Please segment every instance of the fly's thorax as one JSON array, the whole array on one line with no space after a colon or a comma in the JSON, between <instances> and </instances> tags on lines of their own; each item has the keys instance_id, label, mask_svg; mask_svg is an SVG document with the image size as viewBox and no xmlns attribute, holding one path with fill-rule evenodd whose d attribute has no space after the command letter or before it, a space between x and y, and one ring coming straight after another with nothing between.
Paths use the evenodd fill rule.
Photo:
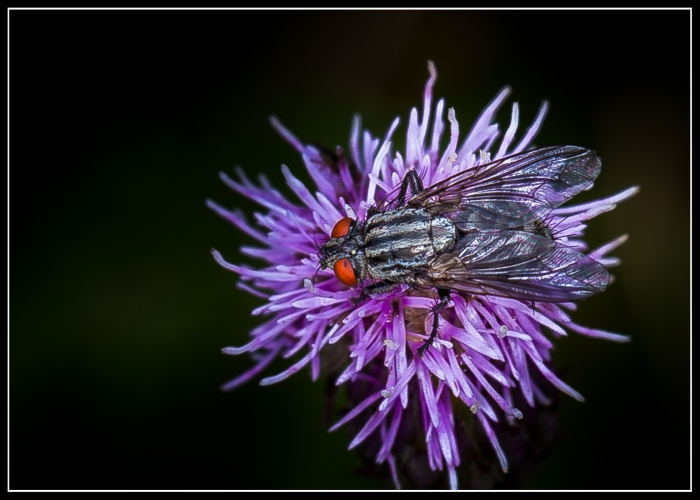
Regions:
<instances>
[{"instance_id":1,"label":"fly's thorax","mask_svg":"<svg viewBox=\"0 0 700 500\"><path fill-rule=\"evenodd\" d=\"M457 235L457 229L451 220L441 215L434 215L422 208L406 208L383 212L372 216L366 223L364 235L364 244L367 272L375 279L399 282L409 282L411 277L426 270L436 255L451 251L455 244Z\"/></svg>"}]
</instances>

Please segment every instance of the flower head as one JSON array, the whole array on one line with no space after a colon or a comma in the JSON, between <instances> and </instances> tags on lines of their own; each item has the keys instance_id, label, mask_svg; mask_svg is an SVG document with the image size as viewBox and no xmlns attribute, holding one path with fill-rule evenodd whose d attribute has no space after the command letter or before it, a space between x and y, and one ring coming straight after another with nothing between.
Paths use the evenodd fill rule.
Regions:
<instances>
[{"instance_id":1,"label":"flower head","mask_svg":"<svg viewBox=\"0 0 700 500\"><path fill-rule=\"evenodd\" d=\"M290 202L262 175L256 185L239 169L237 181L221 173L222 180L235 191L259 203L266 211L255 215L255 226L242 215L208 200L208 206L260 243L259 247L243 246L241 252L266 262L263 270L228 263L217 251L212 252L218 264L241 275L240 288L268 301L252 313L266 318L252 333L248 345L222 349L225 354L251 353L256 365L223 387L229 390L258 376L277 357L298 357L284 372L261 379L261 386L280 382L308 365L313 380L319 377L325 352L340 347L344 364L335 384L348 386L354 406L330 430L364 418L349 448L372 441L371 451L378 463L387 462L398 487L399 469L406 468L408 460L395 454L408 435L419 436L430 470L447 470L450 487L456 490L461 448L454 417L467 409L480 423L504 472L508 463L491 423L522 418L523 412L514 406L514 393L519 392L528 406L547 405L543 381L582 402L583 397L554 374L550 366L551 337L565 336L567 331L620 342L628 340L626 336L577 325L565 311L577 308L571 299L542 295L531 300L521 294L477 292L459 287L436 292L436 288L414 281L425 271L381 281L375 269L353 272L356 262L331 256L330 243L319 251L318 242L339 241L374 215L395 210L418 189L404 180L409 176L427 189L462 172L467 177L494 168L492 162L527 150L539 130L547 110L546 102L519 141L514 141L519 119L519 105L513 103L511 121L503 137L493 117L511 91L504 87L482 113L463 140L454 109L447 110L448 131L444 122L444 101L432 102L436 72L431 62L421 113L414 108L409 117L405 152L393 152L391 139L400 121L396 118L382 141L361 128L359 117L354 119L348 155L339 147L332 151L302 143L273 117L272 124L300 154L316 186L310 190L283 165L284 178L299 200ZM524 240L573 257L576 270L568 269L566 277L593 269L600 274L620 261L606 255L627 239L625 235L591 252L583 240L584 221L609 210L638 190L631 188L615 196L577 206L559 207L555 192L539 195L553 206L521 227L512 227ZM487 237L495 233L466 223L454 230L455 239L469 234ZM439 146L444 131L450 134L446 148ZM542 279L550 283L557 278L549 276ZM575 191L589 188L592 180Z\"/></svg>"}]
</instances>

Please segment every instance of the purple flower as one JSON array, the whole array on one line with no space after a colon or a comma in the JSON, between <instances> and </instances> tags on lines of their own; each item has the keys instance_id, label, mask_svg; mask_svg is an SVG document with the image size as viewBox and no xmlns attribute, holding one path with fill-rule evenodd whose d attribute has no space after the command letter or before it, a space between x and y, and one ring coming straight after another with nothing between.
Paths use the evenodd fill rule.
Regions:
<instances>
[{"instance_id":1,"label":"purple flower","mask_svg":"<svg viewBox=\"0 0 700 500\"><path fill-rule=\"evenodd\" d=\"M508 462L491 424L504 418L509 422L524 416L512 403L518 391L528 406L548 403L542 380L580 401L584 398L555 375L550 367L552 337L564 336L568 330L588 336L620 342L628 341L626 336L577 325L565 311L577 308L573 302L529 301L494 295L476 295L452 291L448 307L435 316L436 291L417 288L379 296L363 293L366 282L351 287L340 282L331 269L320 270L319 242L327 241L336 223L346 217L364 220L368 210L399 186L410 169L420 172L425 187L489 161L527 150L538 131L548 108L545 102L520 141L514 141L520 113L517 103L513 104L510 124L502 138L493 117L511 91L504 87L478 118L469 133L461 141L455 111L448 109L449 142L443 151L438 145L445 128L443 99L433 108L434 66L429 64L430 77L425 87L422 115L414 108L410 115L404 153L392 150L391 138L400 121L396 118L382 141L361 129L359 117L354 119L348 156L339 146L333 152L303 144L273 117L273 126L300 153L316 187L310 190L283 165L283 175L299 201L289 201L261 175L256 185L239 169L237 181L222 173L221 179L234 190L264 206L264 213L255 213L255 226L239 211L230 211L209 200L207 205L262 245L241 247L241 253L264 260L265 268L258 270L227 262L216 250L212 252L218 264L241 275L240 287L268 302L252 312L267 319L251 332L251 341L244 346L223 348L225 354L251 353L256 366L223 386L226 391L257 377L277 356L298 358L284 372L262 379L261 386L277 383L308 366L313 380L318 379L326 353L335 348L345 362L335 385L347 384L354 407L331 427L331 431L351 421L362 424L349 448L368 443L377 463L388 462L395 484L399 488L399 469L411 471L410 459L396 454L408 439L420 438L430 470L447 470L450 488L456 489L462 435L456 432L455 415L467 407L480 423L504 472ZM632 187L619 194L590 203L551 210L544 221L554 240L608 267L620 262L607 254L627 239L625 235L591 252L583 240L584 221L613 208L638 190ZM434 317L439 321L438 336L422 356L417 352L428 336Z\"/></svg>"}]
</instances>

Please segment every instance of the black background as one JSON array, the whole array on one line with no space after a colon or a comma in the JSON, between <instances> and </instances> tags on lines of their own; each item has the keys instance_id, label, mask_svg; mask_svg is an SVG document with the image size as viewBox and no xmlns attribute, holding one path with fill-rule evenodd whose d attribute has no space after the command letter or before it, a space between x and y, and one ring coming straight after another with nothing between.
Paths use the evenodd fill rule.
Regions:
<instances>
[{"instance_id":1,"label":"black background","mask_svg":"<svg viewBox=\"0 0 700 500\"><path fill-rule=\"evenodd\" d=\"M364 126L381 138L396 115L405 127L411 106L420 106L430 58L439 71L434 95L455 108L463 133L503 84L515 91L497 117L505 130L513 100L521 104L521 135L545 98L552 106L536 145L575 144L597 150L604 168L594 188L575 201L607 196L637 184L641 193L591 222L587 238L594 247L626 232L630 240L614 253L623 260L608 291L581 304L573 319L582 324L631 335L632 343L616 344L573 334L556 342L555 365L567 371L565 380L588 398L584 404L562 397L559 422L567 435L524 487L540 489L688 489L690 466L689 373L689 198L689 11L371 11L367 12L265 11L10 11L10 489L333 489L384 488L383 483L356 475L357 457L346 449L352 437L341 430L328 435L321 419L323 383L311 383L306 371L269 388L253 383L225 394L218 387L252 365L246 356L222 356L220 347L245 344L248 331L261 320L248 313L261 302L236 289L237 276L215 265L209 250L216 247L231 262L251 262L236 250L250 240L204 207L205 198L252 213L258 207L225 188L217 174L241 164L252 177L263 171L282 188L281 163L306 181L300 157L268 126L273 113L302 140L347 147L352 115L360 111ZM289 364L280 360L265 375L277 373Z\"/></svg>"}]
</instances>

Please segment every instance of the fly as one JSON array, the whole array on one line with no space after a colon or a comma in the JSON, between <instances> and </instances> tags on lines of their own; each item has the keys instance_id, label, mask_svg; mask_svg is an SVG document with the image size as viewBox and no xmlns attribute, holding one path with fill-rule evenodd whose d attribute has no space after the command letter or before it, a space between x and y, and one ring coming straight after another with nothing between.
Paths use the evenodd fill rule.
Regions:
<instances>
[{"instance_id":1,"label":"fly","mask_svg":"<svg viewBox=\"0 0 700 500\"><path fill-rule=\"evenodd\" d=\"M530 301L555 302L582 299L603 291L611 280L608 272L601 264L583 254L556 241L546 221L551 211L580 192L591 187L601 168L600 158L591 150L573 146L563 146L537 149L505 157L456 174L426 188L415 171L409 171L401 182L396 195L370 209L364 222L347 216L336 223L331 233L331 239L319 250L320 269L331 268L342 283L352 287L362 284L364 294L374 298L410 289L436 289L440 302L432 309L434 319L429 337L417 351L423 354L437 336L438 313L447 306L451 290L473 294L501 296Z\"/></svg>"}]
</instances>

